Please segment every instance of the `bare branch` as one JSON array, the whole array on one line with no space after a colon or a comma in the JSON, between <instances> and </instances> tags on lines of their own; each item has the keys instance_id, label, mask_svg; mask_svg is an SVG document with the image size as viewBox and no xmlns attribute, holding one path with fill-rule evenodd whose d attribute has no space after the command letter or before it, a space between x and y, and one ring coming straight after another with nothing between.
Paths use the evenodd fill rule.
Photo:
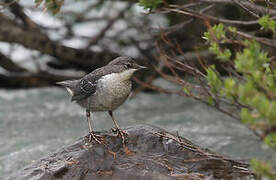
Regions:
<instances>
[{"instance_id":1,"label":"bare branch","mask_svg":"<svg viewBox=\"0 0 276 180\"><path fill-rule=\"evenodd\" d=\"M132 4L128 4L127 7L122 10L121 11L118 15L109 20L108 21L107 25L100 31L100 33L93 38L91 40L88 44L86 48L87 49L88 49L93 45L95 45L98 41L99 40L103 38L108 30L110 30L110 29L116 21L123 17L124 14L126 10L129 10L127 9L131 8Z\"/></svg>"},{"instance_id":2,"label":"bare branch","mask_svg":"<svg viewBox=\"0 0 276 180\"><path fill-rule=\"evenodd\" d=\"M169 8L164 8L159 10L163 10L177 13L189 16L203 20L210 20L216 22L224 23L234 25L245 26L254 25L258 24L258 20L251 21L247 21L231 20L220 18L204 14L198 13L197 12L190 9L182 8L183 9ZM276 19L276 17L272 17L272 19Z\"/></svg>"},{"instance_id":3,"label":"bare branch","mask_svg":"<svg viewBox=\"0 0 276 180\"><path fill-rule=\"evenodd\" d=\"M76 79L80 77L68 76L64 76L60 75L52 74L48 72L40 71L42 72L32 73L23 73L12 75L8 75L0 74L0 88L24 88L43 87L53 85L58 81L61 81L69 79Z\"/></svg>"},{"instance_id":4,"label":"bare branch","mask_svg":"<svg viewBox=\"0 0 276 180\"><path fill-rule=\"evenodd\" d=\"M89 71L90 71L100 66L104 65L112 59L120 55L110 52L99 52L95 53L84 49L78 49L65 46L61 45L57 42L51 40L43 34L37 31L32 31L25 29L19 25L14 23L14 22L4 15L0 13L0 41L8 42L13 43L17 43L31 49L38 50L43 53L48 54L52 56L57 58L56 60L62 63L66 64L73 65L77 68L83 69Z\"/></svg>"},{"instance_id":5,"label":"bare branch","mask_svg":"<svg viewBox=\"0 0 276 180\"><path fill-rule=\"evenodd\" d=\"M19 73L23 72L27 72L27 69L24 68L19 66L20 65L15 64L12 60L0 52L0 66L10 72Z\"/></svg>"}]
</instances>

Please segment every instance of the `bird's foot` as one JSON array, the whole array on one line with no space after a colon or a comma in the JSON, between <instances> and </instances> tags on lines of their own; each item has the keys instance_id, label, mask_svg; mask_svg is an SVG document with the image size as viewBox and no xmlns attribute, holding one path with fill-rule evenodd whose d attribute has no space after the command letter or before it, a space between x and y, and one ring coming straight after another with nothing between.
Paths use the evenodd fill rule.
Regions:
<instances>
[{"instance_id":1,"label":"bird's foot","mask_svg":"<svg viewBox=\"0 0 276 180\"><path fill-rule=\"evenodd\" d=\"M121 129L117 128L112 128L112 132L116 134L116 135L121 137L122 139L122 143L125 144L126 143L126 139L128 135L129 134Z\"/></svg>"},{"instance_id":2,"label":"bird's foot","mask_svg":"<svg viewBox=\"0 0 276 180\"><path fill-rule=\"evenodd\" d=\"M100 144L103 144L104 142L104 137L100 135L97 135L93 132L89 132L89 133L86 137L85 135L86 141L85 139L86 143L92 143L94 141Z\"/></svg>"}]
</instances>

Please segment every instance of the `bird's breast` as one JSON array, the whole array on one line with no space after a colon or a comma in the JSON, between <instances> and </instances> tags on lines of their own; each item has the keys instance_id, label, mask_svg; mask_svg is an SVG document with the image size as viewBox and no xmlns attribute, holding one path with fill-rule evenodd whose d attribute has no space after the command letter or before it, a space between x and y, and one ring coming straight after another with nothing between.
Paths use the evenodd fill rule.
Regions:
<instances>
[{"instance_id":1,"label":"bird's breast","mask_svg":"<svg viewBox=\"0 0 276 180\"><path fill-rule=\"evenodd\" d=\"M102 77L99 81L97 87L98 85L98 89L101 89L102 92L107 95L117 97L119 98L120 97L128 96L131 91L131 81L122 79L119 74L114 74L116 73L108 75Z\"/></svg>"},{"instance_id":2,"label":"bird's breast","mask_svg":"<svg viewBox=\"0 0 276 180\"><path fill-rule=\"evenodd\" d=\"M128 97L131 91L131 82L129 79L127 80L122 79L118 74L111 74L109 75L103 76L102 78L98 80L96 93L90 97L91 107L90 107L92 111L100 111L113 110L115 109L125 102L125 101Z\"/></svg>"}]
</instances>

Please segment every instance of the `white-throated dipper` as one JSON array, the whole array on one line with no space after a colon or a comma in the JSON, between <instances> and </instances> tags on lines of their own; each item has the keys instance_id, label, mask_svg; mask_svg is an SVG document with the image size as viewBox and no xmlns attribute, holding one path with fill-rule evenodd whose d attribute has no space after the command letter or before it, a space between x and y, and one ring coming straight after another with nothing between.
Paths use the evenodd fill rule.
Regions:
<instances>
[{"instance_id":1,"label":"white-throated dipper","mask_svg":"<svg viewBox=\"0 0 276 180\"><path fill-rule=\"evenodd\" d=\"M105 66L97 69L86 75L82 78L78 80L68 80L60 82L57 82L57 84L64 86L68 91L72 97L71 101L76 101L80 106L86 109L86 115L88 123L89 131L89 143L93 140L99 143L101 143L93 131L91 125L90 112L107 111L111 117L115 125L115 132L122 137L123 144L125 141L125 136L128 134L122 130L118 125L114 117L112 112L121 105L125 102L129 95L132 87L131 78L134 72L138 70L146 67L138 65L132 58L128 57L118 57Z\"/></svg>"}]
</instances>

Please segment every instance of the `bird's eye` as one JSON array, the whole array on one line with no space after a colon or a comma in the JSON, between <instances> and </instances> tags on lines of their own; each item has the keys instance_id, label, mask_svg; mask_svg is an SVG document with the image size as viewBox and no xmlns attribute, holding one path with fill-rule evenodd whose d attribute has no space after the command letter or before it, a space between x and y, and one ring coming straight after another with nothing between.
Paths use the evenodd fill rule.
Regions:
<instances>
[{"instance_id":1,"label":"bird's eye","mask_svg":"<svg viewBox=\"0 0 276 180\"><path fill-rule=\"evenodd\" d=\"M129 69L131 66L131 64L126 64L123 66L127 69Z\"/></svg>"}]
</instances>

